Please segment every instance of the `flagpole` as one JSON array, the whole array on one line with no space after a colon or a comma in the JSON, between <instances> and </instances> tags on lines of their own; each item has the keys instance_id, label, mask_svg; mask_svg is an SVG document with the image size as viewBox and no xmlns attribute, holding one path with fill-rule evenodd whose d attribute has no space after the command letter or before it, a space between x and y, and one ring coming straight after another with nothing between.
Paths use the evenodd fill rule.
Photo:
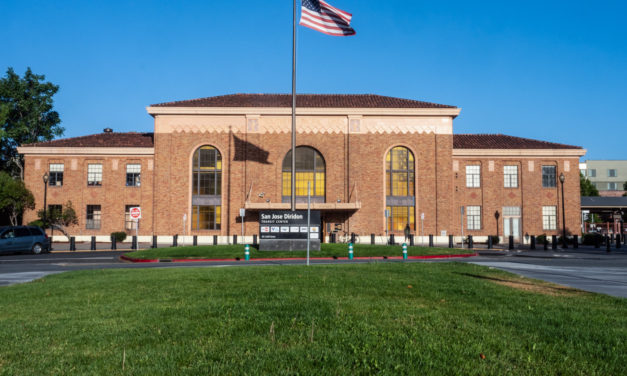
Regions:
<instances>
[{"instance_id":1,"label":"flagpole","mask_svg":"<svg viewBox=\"0 0 627 376\"><path fill-rule=\"evenodd\" d=\"M296 122L295 110L296 108L296 30L297 0L294 0L293 5L293 39L292 70L292 113L291 146L291 211L296 211L295 202L295 167L296 163L295 150Z\"/></svg>"}]
</instances>

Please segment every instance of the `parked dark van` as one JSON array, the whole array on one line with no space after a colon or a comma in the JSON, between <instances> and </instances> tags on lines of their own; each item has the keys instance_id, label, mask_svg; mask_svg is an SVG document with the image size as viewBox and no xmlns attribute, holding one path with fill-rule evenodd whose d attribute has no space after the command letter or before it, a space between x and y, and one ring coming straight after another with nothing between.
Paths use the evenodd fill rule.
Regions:
<instances>
[{"instance_id":1,"label":"parked dark van","mask_svg":"<svg viewBox=\"0 0 627 376\"><path fill-rule=\"evenodd\" d=\"M48 236L40 227L32 226L8 226L4 227L0 227L0 253L9 252L31 252L34 254L39 254L43 252L48 252L50 248L50 242Z\"/></svg>"}]
</instances>

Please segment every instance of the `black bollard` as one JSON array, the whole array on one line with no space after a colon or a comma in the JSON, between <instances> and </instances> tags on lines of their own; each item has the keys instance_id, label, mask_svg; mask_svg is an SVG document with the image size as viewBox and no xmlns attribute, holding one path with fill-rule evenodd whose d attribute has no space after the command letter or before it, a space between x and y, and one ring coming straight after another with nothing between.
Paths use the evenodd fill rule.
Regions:
<instances>
[{"instance_id":1,"label":"black bollard","mask_svg":"<svg viewBox=\"0 0 627 376\"><path fill-rule=\"evenodd\" d=\"M492 236L488 236L487 247L488 249L492 249L493 247L493 243Z\"/></svg>"},{"instance_id":2,"label":"black bollard","mask_svg":"<svg viewBox=\"0 0 627 376\"><path fill-rule=\"evenodd\" d=\"M157 236L155 235L153 235L152 240L152 244L151 248L157 248Z\"/></svg>"},{"instance_id":3,"label":"black bollard","mask_svg":"<svg viewBox=\"0 0 627 376\"><path fill-rule=\"evenodd\" d=\"M454 248L454 239L453 235L449 235L449 248Z\"/></svg>"},{"instance_id":4,"label":"black bollard","mask_svg":"<svg viewBox=\"0 0 627 376\"><path fill-rule=\"evenodd\" d=\"M621 247L621 236L620 234L616 234L616 249L620 249Z\"/></svg>"},{"instance_id":5,"label":"black bollard","mask_svg":"<svg viewBox=\"0 0 627 376\"><path fill-rule=\"evenodd\" d=\"M375 234L371 234L371 245L374 245L375 243Z\"/></svg>"},{"instance_id":6,"label":"black bollard","mask_svg":"<svg viewBox=\"0 0 627 376\"><path fill-rule=\"evenodd\" d=\"M545 251L548 250L548 237L545 236L544 241L544 249Z\"/></svg>"},{"instance_id":7,"label":"black bollard","mask_svg":"<svg viewBox=\"0 0 627 376\"><path fill-rule=\"evenodd\" d=\"M116 250L117 248L117 241L115 236L111 235L111 250Z\"/></svg>"},{"instance_id":8,"label":"black bollard","mask_svg":"<svg viewBox=\"0 0 627 376\"><path fill-rule=\"evenodd\" d=\"M351 243L354 244L355 244L356 233L355 235L355 233L351 233Z\"/></svg>"},{"instance_id":9,"label":"black bollard","mask_svg":"<svg viewBox=\"0 0 627 376\"><path fill-rule=\"evenodd\" d=\"M254 234L253 237L253 245L257 245L257 240L258 242L257 235L258 234Z\"/></svg>"},{"instance_id":10,"label":"black bollard","mask_svg":"<svg viewBox=\"0 0 627 376\"><path fill-rule=\"evenodd\" d=\"M198 244L198 242L197 235L194 235L193 238L193 246L197 246Z\"/></svg>"},{"instance_id":11,"label":"black bollard","mask_svg":"<svg viewBox=\"0 0 627 376\"><path fill-rule=\"evenodd\" d=\"M429 237L429 247L434 247L434 238L432 234L430 234Z\"/></svg>"},{"instance_id":12,"label":"black bollard","mask_svg":"<svg viewBox=\"0 0 627 376\"><path fill-rule=\"evenodd\" d=\"M531 237L530 244L530 248L531 250L535 250L536 248L536 239L535 235L532 235Z\"/></svg>"},{"instance_id":13,"label":"black bollard","mask_svg":"<svg viewBox=\"0 0 627 376\"><path fill-rule=\"evenodd\" d=\"M136 250L138 249L138 241L137 236L134 235L132 238L132 242L131 249Z\"/></svg>"},{"instance_id":14,"label":"black bollard","mask_svg":"<svg viewBox=\"0 0 627 376\"><path fill-rule=\"evenodd\" d=\"M578 244L579 242L578 235L573 235L573 247L574 249L578 249Z\"/></svg>"},{"instance_id":15,"label":"black bollard","mask_svg":"<svg viewBox=\"0 0 627 376\"><path fill-rule=\"evenodd\" d=\"M600 248L602 236L597 234L595 234L594 238L595 248Z\"/></svg>"},{"instance_id":16,"label":"black bollard","mask_svg":"<svg viewBox=\"0 0 627 376\"><path fill-rule=\"evenodd\" d=\"M468 247L469 249L473 249L474 245L473 237L472 235L468 235Z\"/></svg>"},{"instance_id":17,"label":"black bollard","mask_svg":"<svg viewBox=\"0 0 627 376\"><path fill-rule=\"evenodd\" d=\"M391 234L389 240L389 244L391 245L395 245L395 238L394 234Z\"/></svg>"},{"instance_id":18,"label":"black bollard","mask_svg":"<svg viewBox=\"0 0 627 376\"><path fill-rule=\"evenodd\" d=\"M93 236L91 238L91 243L90 250L96 250L96 238L97 237Z\"/></svg>"},{"instance_id":19,"label":"black bollard","mask_svg":"<svg viewBox=\"0 0 627 376\"><path fill-rule=\"evenodd\" d=\"M409 243L410 246L414 246L414 236L412 233L409 238L410 242L409 241L410 245Z\"/></svg>"},{"instance_id":20,"label":"black bollard","mask_svg":"<svg viewBox=\"0 0 627 376\"><path fill-rule=\"evenodd\" d=\"M233 244L236 245L237 243L237 236L235 233L233 236Z\"/></svg>"},{"instance_id":21,"label":"black bollard","mask_svg":"<svg viewBox=\"0 0 627 376\"><path fill-rule=\"evenodd\" d=\"M608 253L612 252L611 251L611 244L609 236L606 235L605 237L606 251Z\"/></svg>"},{"instance_id":22,"label":"black bollard","mask_svg":"<svg viewBox=\"0 0 627 376\"><path fill-rule=\"evenodd\" d=\"M217 245L218 243L218 237L219 236L215 235L213 237L213 245Z\"/></svg>"},{"instance_id":23,"label":"black bollard","mask_svg":"<svg viewBox=\"0 0 627 376\"><path fill-rule=\"evenodd\" d=\"M173 237L173 242L172 246L175 247L179 246L178 245L178 234L175 234Z\"/></svg>"},{"instance_id":24,"label":"black bollard","mask_svg":"<svg viewBox=\"0 0 627 376\"><path fill-rule=\"evenodd\" d=\"M337 234L333 233L330 233L329 238L329 242L331 243L335 243L335 235Z\"/></svg>"},{"instance_id":25,"label":"black bollard","mask_svg":"<svg viewBox=\"0 0 627 376\"><path fill-rule=\"evenodd\" d=\"M513 250L514 248L514 237L511 235L509 235L509 240L508 238L509 242L508 247L509 250Z\"/></svg>"},{"instance_id":26,"label":"black bollard","mask_svg":"<svg viewBox=\"0 0 627 376\"><path fill-rule=\"evenodd\" d=\"M70 237L70 251L76 251L75 241L75 237Z\"/></svg>"},{"instance_id":27,"label":"black bollard","mask_svg":"<svg viewBox=\"0 0 627 376\"><path fill-rule=\"evenodd\" d=\"M557 248L557 237L556 235L552 235L552 250L556 250Z\"/></svg>"}]
</instances>

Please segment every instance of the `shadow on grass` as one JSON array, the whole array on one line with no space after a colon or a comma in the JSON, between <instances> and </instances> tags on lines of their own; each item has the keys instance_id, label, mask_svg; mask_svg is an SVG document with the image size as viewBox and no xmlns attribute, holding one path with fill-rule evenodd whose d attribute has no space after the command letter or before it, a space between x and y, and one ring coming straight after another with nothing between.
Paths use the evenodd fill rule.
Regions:
<instances>
[{"instance_id":1,"label":"shadow on grass","mask_svg":"<svg viewBox=\"0 0 627 376\"><path fill-rule=\"evenodd\" d=\"M525 278L517 278L513 276L509 278L476 274L453 272L456 274L477 279L489 281L501 285L524 291L534 292L554 296L562 296L583 295L587 293L584 291L543 281L538 281Z\"/></svg>"}]
</instances>

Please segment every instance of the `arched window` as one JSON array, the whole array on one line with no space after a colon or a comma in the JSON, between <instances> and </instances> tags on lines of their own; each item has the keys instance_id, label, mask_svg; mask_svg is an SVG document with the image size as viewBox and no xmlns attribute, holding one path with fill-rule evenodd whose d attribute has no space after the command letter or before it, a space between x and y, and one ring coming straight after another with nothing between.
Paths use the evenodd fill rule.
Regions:
<instances>
[{"instance_id":1,"label":"arched window","mask_svg":"<svg viewBox=\"0 0 627 376\"><path fill-rule=\"evenodd\" d=\"M192 207L191 224L192 230L219 230L221 222L221 204L222 162L220 152L215 148L211 146L203 146L194 151L192 166Z\"/></svg>"},{"instance_id":2,"label":"arched window","mask_svg":"<svg viewBox=\"0 0 627 376\"><path fill-rule=\"evenodd\" d=\"M325 192L325 163L320 153L311 147L301 146L296 147L296 158L295 193L296 198L302 202L304 197L306 200L308 181L310 184L312 201L317 202L324 202ZM292 153L290 149L283 161L282 170L282 202L290 202L291 194L291 163Z\"/></svg>"},{"instance_id":3,"label":"arched window","mask_svg":"<svg viewBox=\"0 0 627 376\"><path fill-rule=\"evenodd\" d=\"M386 207L390 214L388 221L388 231L403 231L408 223L411 230L415 230L415 189L414 185L415 179L415 164L414 157L410 150L402 146L398 146L391 149L386 156Z\"/></svg>"}]
</instances>

